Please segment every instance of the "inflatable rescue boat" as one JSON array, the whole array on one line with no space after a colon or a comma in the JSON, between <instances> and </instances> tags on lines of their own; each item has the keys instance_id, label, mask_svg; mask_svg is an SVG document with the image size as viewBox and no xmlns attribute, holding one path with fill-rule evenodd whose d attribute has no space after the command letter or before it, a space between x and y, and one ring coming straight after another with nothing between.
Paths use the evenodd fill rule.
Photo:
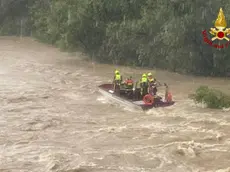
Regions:
<instances>
[{"instance_id":1,"label":"inflatable rescue boat","mask_svg":"<svg viewBox=\"0 0 230 172\"><path fill-rule=\"evenodd\" d=\"M109 98L115 101L124 106L132 107L138 109L147 110L152 108L161 107L165 107L173 105L175 103L172 99L172 94L168 91L168 87L165 83L166 90L165 93L165 97L163 98L160 96L153 96L149 94L145 95L142 99L142 97L135 96L136 92L136 90L134 89L119 89L119 92L114 92L113 89L113 84L103 84L99 86L98 85L99 91L100 93Z\"/></svg>"}]
</instances>

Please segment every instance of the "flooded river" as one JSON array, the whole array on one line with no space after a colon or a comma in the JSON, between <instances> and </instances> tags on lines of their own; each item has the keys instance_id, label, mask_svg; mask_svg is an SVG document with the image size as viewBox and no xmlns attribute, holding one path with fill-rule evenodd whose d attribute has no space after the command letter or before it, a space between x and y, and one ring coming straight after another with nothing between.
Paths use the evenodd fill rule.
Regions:
<instances>
[{"instance_id":1,"label":"flooded river","mask_svg":"<svg viewBox=\"0 0 230 172\"><path fill-rule=\"evenodd\" d=\"M175 100L176 104L170 107L153 109L146 112L137 111L112 104L97 92L97 85L111 80L115 67L111 65L103 65L89 62L82 60L83 56L79 53L72 55L58 51L56 48L39 43L27 38L21 39L17 38L1 37L0 42L0 164L0 172L199 172L230 172L230 111L224 110L209 110L196 105L186 97L200 85L205 84L230 92L230 82L224 79L200 78L191 77L160 71L156 73L158 79L169 84ZM142 69L134 69L120 66L119 70L125 75L132 75L137 78L143 72L149 72Z\"/></svg>"}]
</instances>

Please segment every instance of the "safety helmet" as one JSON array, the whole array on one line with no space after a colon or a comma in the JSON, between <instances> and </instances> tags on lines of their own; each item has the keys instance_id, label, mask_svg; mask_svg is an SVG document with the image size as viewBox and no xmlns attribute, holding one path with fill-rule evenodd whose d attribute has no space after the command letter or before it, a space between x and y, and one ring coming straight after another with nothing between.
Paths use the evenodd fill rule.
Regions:
<instances>
[{"instance_id":1,"label":"safety helmet","mask_svg":"<svg viewBox=\"0 0 230 172\"><path fill-rule=\"evenodd\" d=\"M151 71L149 74L148 72L148 76L152 76L152 75Z\"/></svg>"},{"instance_id":2,"label":"safety helmet","mask_svg":"<svg viewBox=\"0 0 230 172\"><path fill-rule=\"evenodd\" d=\"M115 70L115 74L119 74L119 71L117 70Z\"/></svg>"},{"instance_id":3,"label":"safety helmet","mask_svg":"<svg viewBox=\"0 0 230 172\"><path fill-rule=\"evenodd\" d=\"M144 73L142 76L144 78L148 76Z\"/></svg>"}]
</instances>

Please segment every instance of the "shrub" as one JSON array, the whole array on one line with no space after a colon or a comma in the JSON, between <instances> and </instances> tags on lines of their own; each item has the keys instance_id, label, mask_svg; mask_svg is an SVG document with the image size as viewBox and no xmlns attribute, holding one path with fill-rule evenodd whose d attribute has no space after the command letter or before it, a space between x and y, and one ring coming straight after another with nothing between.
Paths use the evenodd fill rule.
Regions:
<instances>
[{"instance_id":1,"label":"shrub","mask_svg":"<svg viewBox=\"0 0 230 172\"><path fill-rule=\"evenodd\" d=\"M206 104L208 108L213 108L217 109L224 108L229 108L230 106L230 96L218 90L209 88L208 86L200 86L196 91L194 94L190 95L190 99L191 98L197 103L204 103Z\"/></svg>"}]
</instances>

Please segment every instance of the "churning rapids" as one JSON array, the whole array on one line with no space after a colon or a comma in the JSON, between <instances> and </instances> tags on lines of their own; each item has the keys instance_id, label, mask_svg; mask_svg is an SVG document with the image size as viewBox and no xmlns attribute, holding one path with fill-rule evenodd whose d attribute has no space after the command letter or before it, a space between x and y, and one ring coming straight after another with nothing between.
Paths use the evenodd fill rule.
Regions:
<instances>
[{"instance_id":1,"label":"churning rapids","mask_svg":"<svg viewBox=\"0 0 230 172\"><path fill-rule=\"evenodd\" d=\"M146 112L136 111L111 104L109 100L97 93L97 85L111 80L115 67L111 65L94 64L83 59L83 55L79 54L71 55L59 51L55 48L34 41L28 38L21 39L17 38L1 37L0 42L0 164L0 172L136 172L204 172L209 171L230 172L230 111L224 110L209 110L196 105L186 97L200 85L205 84L228 91L230 82L226 80L220 79L190 77L157 70L157 78L168 83L177 103L172 107L152 109ZM134 78L138 76L145 70L121 67L120 71L125 75L135 74Z\"/></svg>"}]
</instances>

